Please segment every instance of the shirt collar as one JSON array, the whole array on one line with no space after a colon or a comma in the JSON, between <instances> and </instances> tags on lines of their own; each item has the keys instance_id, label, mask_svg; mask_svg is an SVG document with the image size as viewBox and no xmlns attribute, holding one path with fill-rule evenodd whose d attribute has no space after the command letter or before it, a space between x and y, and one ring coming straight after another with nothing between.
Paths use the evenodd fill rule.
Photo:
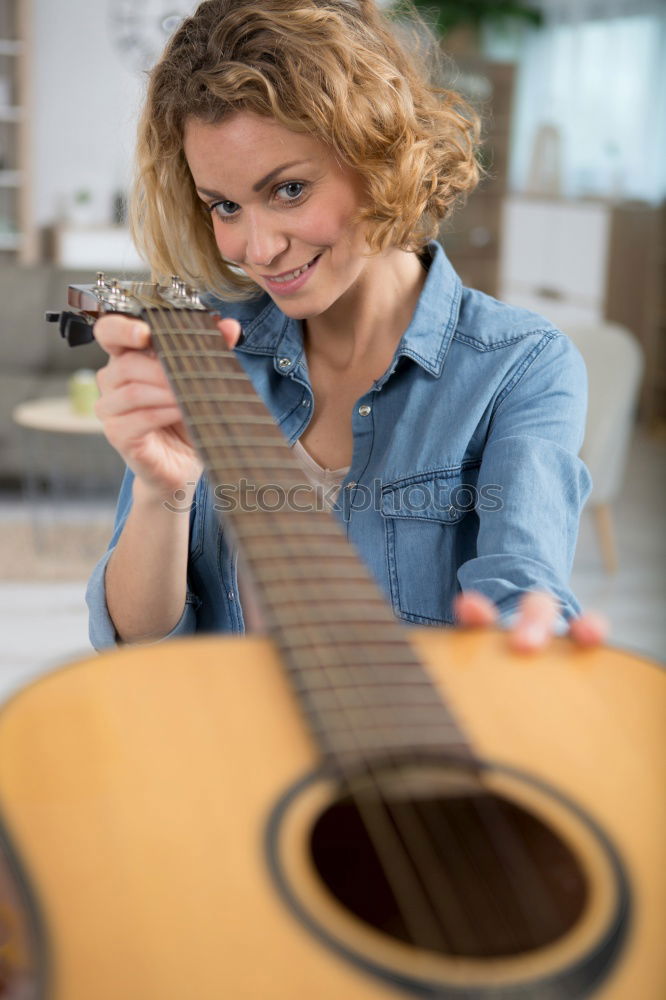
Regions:
<instances>
[{"instance_id":1,"label":"shirt collar","mask_svg":"<svg viewBox=\"0 0 666 1000\"><path fill-rule=\"evenodd\" d=\"M399 342L392 364L386 374L376 385L381 385L395 367L400 356L410 357L432 375L439 376L457 324L462 292L461 282L447 258L441 245L432 240L424 250L422 255L428 268L427 278L410 324ZM287 369L292 371L303 353L303 346L301 322L285 316L267 293L263 293L260 298L252 300L253 318L240 319L243 324L244 339L237 349L249 354L270 354L291 361Z\"/></svg>"}]
</instances>

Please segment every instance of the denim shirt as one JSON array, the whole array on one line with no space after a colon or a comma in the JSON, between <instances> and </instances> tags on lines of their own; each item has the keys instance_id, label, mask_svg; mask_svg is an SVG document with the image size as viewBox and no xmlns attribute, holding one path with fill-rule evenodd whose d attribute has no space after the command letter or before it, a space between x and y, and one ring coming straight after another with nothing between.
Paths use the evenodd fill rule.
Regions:
<instances>
[{"instance_id":1,"label":"denim shirt","mask_svg":"<svg viewBox=\"0 0 666 1000\"><path fill-rule=\"evenodd\" d=\"M353 457L334 512L402 622L426 625L452 624L454 595L462 590L479 590L498 606L502 621L509 620L522 593L534 589L550 591L560 602L561 624L581 611L568 586L581 508L590 489L590 476L577 454L582 441L586 407L586 374L582 359L570 341L541 316L503 304L479 291L463 288L439 243L431 242L423 255L428 274L413 316L385 373L355 403L352 411ZM301 322L285 316L266 293L249 301L228 304L208 295L205 303L213 310L240 320L244 336L235 353L290 444L300 438L311 418L314 402L303 343ZM215 491L202 476L192 505L187 597L182 617L168 636L204 632L244 632L243 611L238 597L237 554L217 516ZM92 645L101 650L118 641L105 601L104 580L105 567L131 507L133 475L128 470L122 483L110 547L93 572L87 591Z\"/></svg>"}]
</instances>

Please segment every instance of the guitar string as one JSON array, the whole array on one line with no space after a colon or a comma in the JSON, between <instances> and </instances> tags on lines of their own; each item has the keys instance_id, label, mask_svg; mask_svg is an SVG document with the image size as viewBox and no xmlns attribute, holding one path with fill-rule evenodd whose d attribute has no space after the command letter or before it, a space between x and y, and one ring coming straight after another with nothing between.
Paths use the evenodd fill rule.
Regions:
<instances>
[{"instance_id":1,"label":"guitar string","mask_svg":"<svg viewBox=\"0 0 666 1000\"><path fill-rule=\"evenodd\" d=\"M367 818L366 816L366 820L367 822ZM380 795L380 797L381 797L381 796Z\"/></svg>"},{"instance_id":2,"label":"guitar string","mask_svg":"<svg viewBox=\"0 0 666 1000\"><path fill-rule=\"evenodd\" d=\"M216 373L214 372L206 373L212 375L213 377ZM214 398L210 400L212 403L212 400L213 402L215 397L212 397ZM196 376L192 375L193 378L195 378L199 376ZM218 403L219 401L219 396L218 398ZM521 896L517 897L520 898L520 897ZM208 401L209 401L209 400L205 400ZM422 806L422 803L421 804Z\"/></svg>"},{"instance_id":3,"label":"guitar string","mask_svg":"<svg viewBox=\"0 0 666 1000\"><path fill-rule=\"evenodd\" d=\"M254 442L251 437L242 437L237 439L238 443L246 446ZM261 464L266 467L270 464L272 466L277 466L283 463L279 460L268 463L262 458ZM220 378L220 372L207 372L205 373L198 373L207 375L210 377L215 377ZM294 574L294 568L293 564L290 564L290 578L293 578ZM259 568L261 563L254 565L255 574L258 575ZM274 441L268 441L268 439L264 439L267 445L274 445ZM310 603L313 603L313 596L310 589L309 596ZM506 827L506 822L500 813L500 818L502 821L504 827ZM219 400L218 396L214 395L211 397L212 401ZM521 892L517 894L517 898L522 899L524 894ZM231 396L227 396L225 399L225 404L229 402ZM225 438L225 444L230 442L228 434ZM510 829L505 832L511 837L512 833ZM231 373L226 373L225 377L232 378ZM231 402L238 401L239 397L235 397ZM244 402L245 396L240 397ZM220 462L217 462L218 468L220 467ZM320 715L320 710L318 706L317 710ZM260 575L265 576L263 572ZM261 556L265 556L264 552ZM319 652L320 658L321 656L321 652ZM465 843L463 839L463 847ZM234 463L229 463L233 466ZM238 376L242 378L243 376ZM257 401L255 397L255 402Z\"/></svg>"},{"instance_id":4,"label":"guitar string","mask_svg":"<svg viewBox=\"0 0 666 1000\"><path fill-rule=\"evenodd\" d=\"M321 643L319 643L317 648L320 648ZM291 568L291 564L290 562L290 566Z\"/></svg>"},{"instance_id":5,"label":"guitar string","mask_svg":"<svg viewBox=\"0 0 666 1000\"><path fill-rule=\"evenodd\" d=\"M443 939L446 945L445 935L437 923L429 925L423 921L422 910L416 914L410 901L406 907L400 904L400 898L406 889L405 876L409 869L401 863L396 871L395 864L397 844L394 833L391 837L391 828L377 815L372 815L366 803L357 801L356 806L380 857L396 898L405 925L416 939L416 944L420 940L433 941L432 935L433 925L436 930L436 938ZM409 866L413 866L413 860L407 852L400 851L398 858L404 853ZM413 879L408 874L407 879L412 883L409 887L409 895L414 893ZM381 836L377 838L377 822L379 818L382 826ZM419 893L422 897L420 907L427 900L422 887ZM172 337L168 332L164 331L170 345ZM432 904L428 908L431 912L427 920L433 915ZM383 802L380 789L379 790L378 801ZM206 361L205 350L201 359ZM366 770L371 771L368 760ZM390 849L387 853L387 843ZM437 914L436 907L433 914Z\"/></svg>"},{"instance_id":6,"label":"guitar string","mask_svg":"<svg viewBox=\"0 0 666 1000\"><path fill-rule=\"evenodd\" d=\"M500 818L502 821L504 826L506 827L506 821L500 814ZM512 836L515 841L515 836L513 836L512 831L508 828L507 833ZM517 897L520 901L523 897L522 892L517 895ZM524 849L522 845L518 845L521 849L521 853L525 854L524 853ZM321 647L321 642L319 642L317 646L318 652ZM487 805L486 810L487 812ZM321 525L318 526L321 527Z\"/></svg>"},{"instance_id":7,"label":"guitar string","mask_svg":"<svg viewBox=\"0 0 666 1000\"><path fill-rule=\"evenodd\" d=\"M519 898L520 898L520 897L519 896Z\"/></svg>"}]
</instances>

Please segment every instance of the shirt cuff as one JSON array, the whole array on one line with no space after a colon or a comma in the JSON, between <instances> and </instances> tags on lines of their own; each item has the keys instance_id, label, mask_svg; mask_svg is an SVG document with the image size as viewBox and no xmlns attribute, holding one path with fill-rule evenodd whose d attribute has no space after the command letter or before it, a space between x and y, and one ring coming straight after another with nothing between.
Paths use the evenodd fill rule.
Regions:
<instances>
[{"instance_id":1,"label":"shirt cuff","mask_svg":"<svg viewBox=\"0 0 666 1000\"><path fill-rule=\"evenodd\" d=\"M95 567L88 583L85 599L89 609L89 639L94 649L100 651L117 647L121 641L110 615L106 601L105 582L106 567L115 548L110 548ZM178 636L195 634L197 624L196 612L200 604L199 598L188 589L184 607L180 619L166 635L152 642L146 642L141 645L151 645Z\"/></svg>"}]
</instances>

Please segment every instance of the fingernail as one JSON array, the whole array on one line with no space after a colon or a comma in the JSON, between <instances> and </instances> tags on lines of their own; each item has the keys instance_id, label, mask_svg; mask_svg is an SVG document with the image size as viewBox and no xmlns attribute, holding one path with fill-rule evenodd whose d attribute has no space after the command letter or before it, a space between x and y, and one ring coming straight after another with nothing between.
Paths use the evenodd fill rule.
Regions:
<instances>
[{"instance_id":1,"label":"fingernail","mask_svg":"<svg viewBox=\"0 0 666 1000\"><path fill-rule=\"evenodd\" d=\"M536 646L545 642L548 634L545 627L537 623L530 623L519 630L520 639L530 646Z\"/></svg>"},{"instance_id":2,"label":"fingernail","mask_svg":"<svg viewBox=\"0 0 666 1000\"><path fill-rule=\"evenodd\" d=\"M132 339L133 343L138 344L143 343L145 340L147 331L145 325L141 324L135 324L132 329Z\"/></svg>"}]
</instances>

